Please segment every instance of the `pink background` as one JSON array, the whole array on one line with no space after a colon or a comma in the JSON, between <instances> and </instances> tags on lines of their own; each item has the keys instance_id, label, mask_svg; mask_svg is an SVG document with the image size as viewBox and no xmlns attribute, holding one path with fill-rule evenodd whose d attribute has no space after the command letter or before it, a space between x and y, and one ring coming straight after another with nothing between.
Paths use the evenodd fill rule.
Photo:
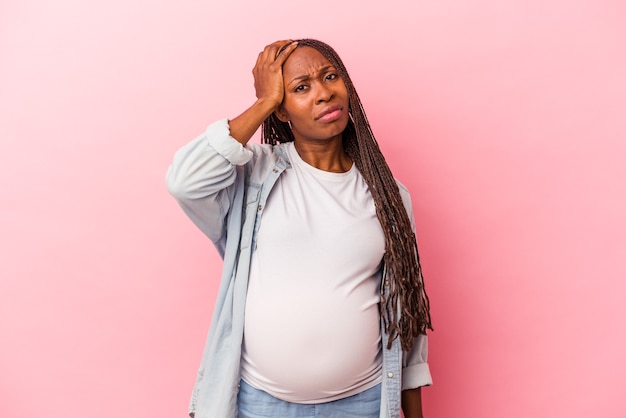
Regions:
<instances>
[{"instance_id":1,"label":"pink background","mask_svg":"<svg viewBox=\"0 0 626 418\"><path fill-rule=\"evenodd\" d=\"M212 310L220 262L209 241L186 219L164 187L164 173L174 151L217 118L236 115L254 100L251 71L258 52L269 42L286 37L316 37L334 45L348 65L378 139L395 174L412 191L421 250L436 331L431 336L431 367L436 385L423 391L427 417L505 418L532 417L626 417L626 279L626 53L626 7L621 0L494 0L293 2L289 1L150 1L4 0L0 5L0 339L0 416L15 418L184 417Z\"/></svg>"}]
</instances>

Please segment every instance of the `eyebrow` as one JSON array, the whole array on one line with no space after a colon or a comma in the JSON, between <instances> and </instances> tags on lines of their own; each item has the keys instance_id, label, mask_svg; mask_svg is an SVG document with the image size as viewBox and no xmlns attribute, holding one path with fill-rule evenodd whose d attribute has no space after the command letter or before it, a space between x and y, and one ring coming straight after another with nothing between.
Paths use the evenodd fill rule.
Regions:
<instances>
[{"instance_id":1,"label":"eyebrow","mask_svg":"<svg viewBox=\"0 0 626 418\"><path fill-rule=\"evenodd\" d=\"M292 79L288 84L289 85L290 85L296 81L302 81L307 80L311 78L309 75L302 75ZM333 69L335 67L332 65L328 65L323 67L318 70L318 74L321 74L328 71L329 69Z\"/></svg>"}]
</instances>

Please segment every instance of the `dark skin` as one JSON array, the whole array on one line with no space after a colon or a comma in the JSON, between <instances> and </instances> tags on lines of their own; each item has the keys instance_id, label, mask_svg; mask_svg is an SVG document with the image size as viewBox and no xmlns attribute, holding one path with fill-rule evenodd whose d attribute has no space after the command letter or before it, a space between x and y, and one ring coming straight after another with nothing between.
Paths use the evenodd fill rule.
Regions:
<instances>
[{"instance_id":1,"label":"dark skin","mask_svg":"<svg viewBox=\"0 0 626 418\"><path fill-rule=\"evenodd\" d=\"M402 391L402 399L401 397L402 408L405 418L423 418L422 404L421 393L421 388L411 389Z\"/></svg>"},{"instance_id":2,"label":"dark skin","mask_svg":"<svg viewBox=\"0 0 626 418\"><path fill-rule=\"evenodd\" d=\"M294 145L301 158L309 164L319 169L332 172L347 172L353 164L343 149L342 134L348 123L348 94L345 84L327 59L318 51L310 47L296 48L297 44L288 39L269 44L259 55L253 71L257 101L240 115L229 121L231 136L245 145L258 129L266 118L274 112L282 122L290 122L295 139ZM402 391L402 408L405 418L423 418L421 395L421 388Z\"/></svg>"}]
</instances>

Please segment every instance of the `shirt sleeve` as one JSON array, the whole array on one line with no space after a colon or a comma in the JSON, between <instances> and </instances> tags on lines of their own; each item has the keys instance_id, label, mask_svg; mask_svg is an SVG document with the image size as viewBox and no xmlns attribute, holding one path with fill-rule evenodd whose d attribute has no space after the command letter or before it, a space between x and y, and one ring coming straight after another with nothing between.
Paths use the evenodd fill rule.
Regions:
<instances>
[{"instance_id":1,"label":"shirt sleeve","mask_svg":"<svg viewBox=\"0 0 626 418\"><path fill-rule=\"evenodd\" d=\"M230 135L229 125L227 119L221 119L209 126L205 132L209 145L219 154L227 160L231 164L235 166L245 164L253 157L253 152L245 147Z\"/></svg>"},{"instance_id":2,"label":"shirt sleeve","mask_svg":"<svg viewBox=\"0 0 626 418\"><path fill-rule=\"evenodd\" d=\"M419 387L432 385L432 379L427 361L428 353L428 337L425 335L419 335L414 341L414 345L411 351L403 353L402 390L412 389Z\"/></svg>"},{"instance_id":3,"label":"shirt sleeve","mask_svg":"<svg viewBox=\"0 0 626 418\"><path fill-rule=\"evenodd\" d=\"M413 348L408 352L403 352L402 390L418 388L419 387L432 385L432 379L428 362L428 339L427 335L421 335L414 339ZM408 190L403 185L399 183L400 192L411 223L412 230L415 232L415 225L411 199Z\"/></svg>"},{"instance_id":4,"label":"shirt sleeve","mask_svg":"<svg viewBox=\"0 0 626 418\"><path fill-rule=\"evenodd\" d=\"M203 232L220 248L219 242L225 234L225 220L228 214L234 193L233 188L237 174L236 166L245 165L253 156L252 151L244 147L231 136L227 119L221 119L210 125L204 133L185 145L176 152L167 172L166 181L169 192L174 196L184 211L196 225Z\"/></svg>"}]
</instances>

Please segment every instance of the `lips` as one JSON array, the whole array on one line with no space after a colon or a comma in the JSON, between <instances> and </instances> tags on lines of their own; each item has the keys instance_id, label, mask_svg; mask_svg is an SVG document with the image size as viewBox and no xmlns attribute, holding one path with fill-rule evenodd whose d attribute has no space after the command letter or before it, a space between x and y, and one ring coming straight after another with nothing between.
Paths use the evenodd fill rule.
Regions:
<instances>
[{"instance_id":1,"label":"lips","mask_svg":"<svg viewBox=\"0 0 626 418\"><path fill-rule=\"evenodd\" d=\"M342 106L338 105L331 105L326 107L319 113L315 119L323 122L331 122L335 120L339 119L342 113Z\"/></svg>"}]
</instances>

